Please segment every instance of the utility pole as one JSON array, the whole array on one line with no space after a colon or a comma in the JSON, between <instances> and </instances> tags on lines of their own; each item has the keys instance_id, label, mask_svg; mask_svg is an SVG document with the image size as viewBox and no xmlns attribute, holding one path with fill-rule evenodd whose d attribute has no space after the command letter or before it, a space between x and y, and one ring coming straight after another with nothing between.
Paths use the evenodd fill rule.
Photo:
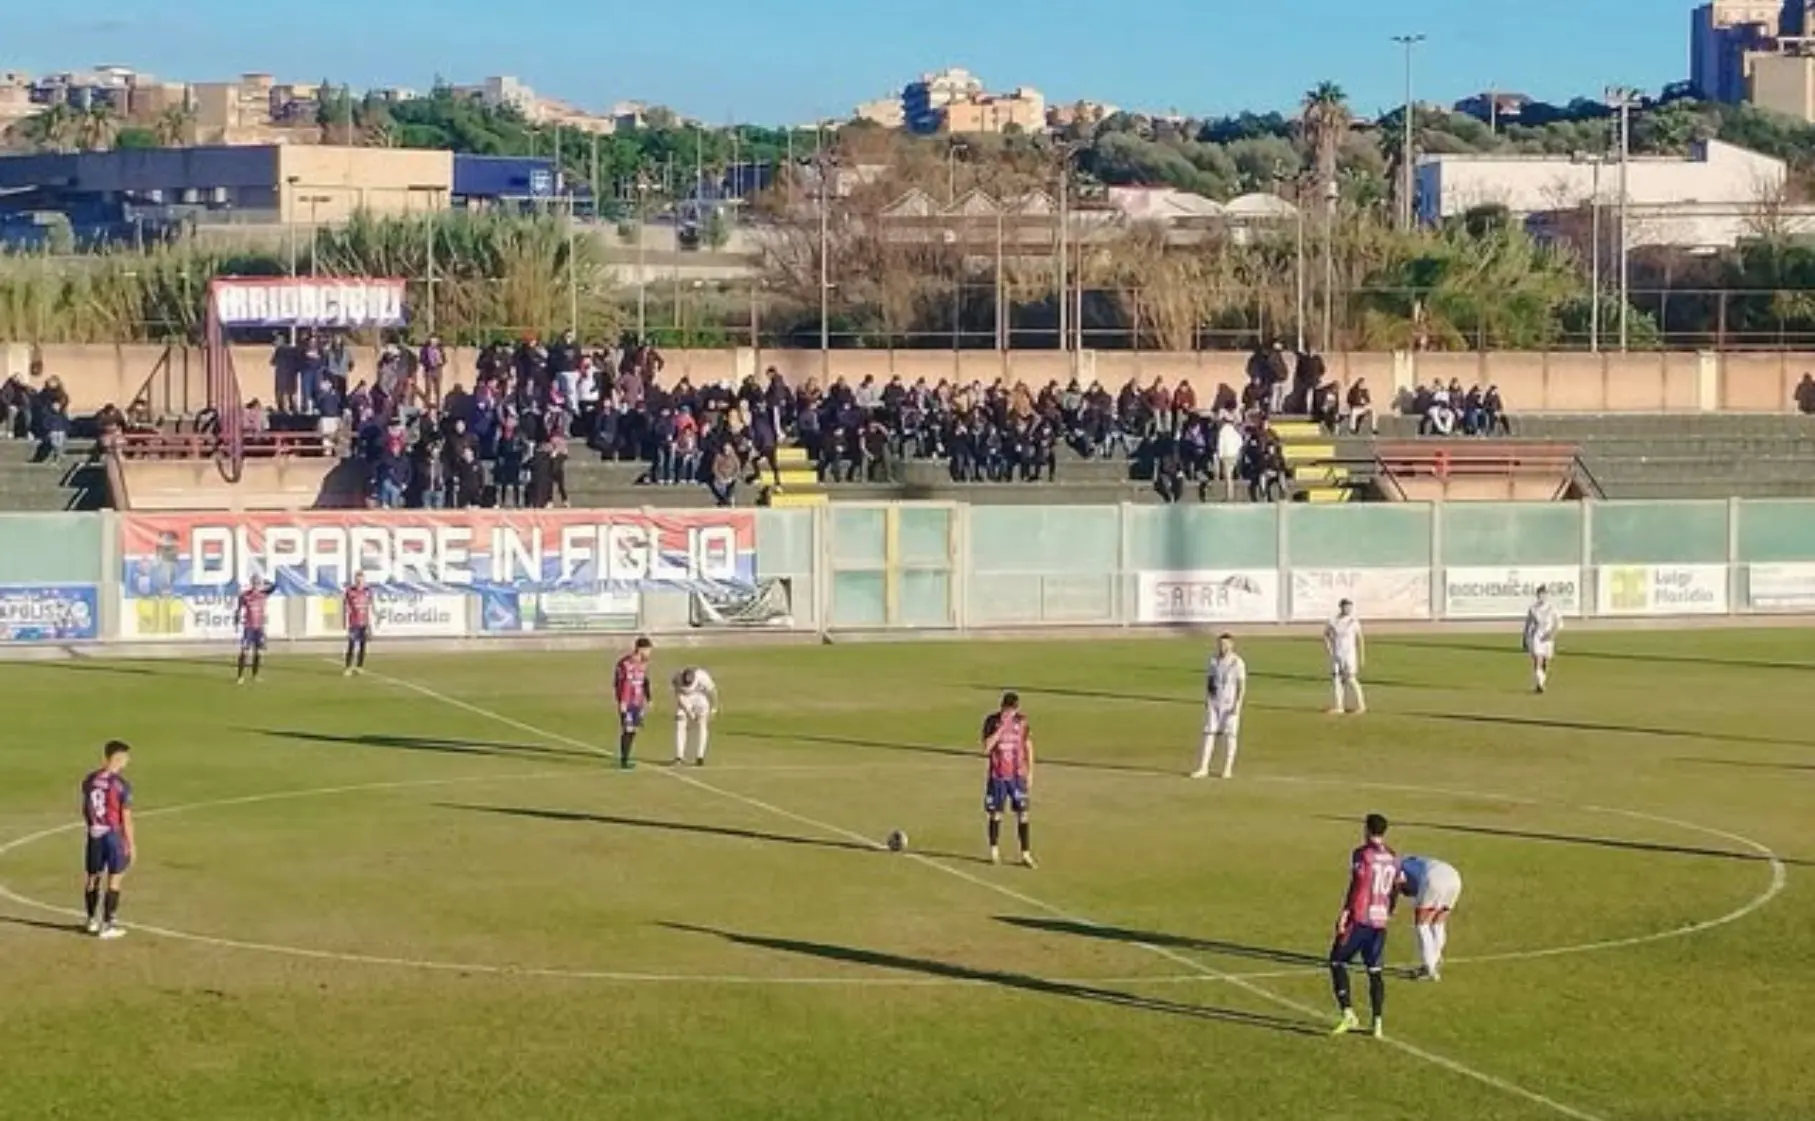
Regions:
<instances>
[{"instance_id":1,"label":"utility pole","mask_svg":"<svg viewBox=\"0 0 1815 1121\"><path fill-rule=\"evenodd\" d=\"M829 169L831 161L822 151L818 157L819 181L819 268L821 377L822 385L829 385L829 321L831 280L829 266L829 200L830 196Z\"/></svg>"},{"instance_id":2,"label":"utility pole","mask_svg":"<svg viewBox=\"0 0 1815 1121\"><path fill-rule=\"evenodd\" d=\"M1325 187L1324 289L1322 314L1321 353L1327 356L1331 353L1333 344L1333 310L1335 279L1334 246L1335 221L1340 195L1340 187L1333 179Z\"/></svg>"},{"instance_id":3,"label":"utility pole","mask_svg":"<svg viewBox=\"0 0 1815 1121\"><path fill-rule=\"evenodd\" d=\"M1607 158L1604 153L1591 154L1578 153L1571 157L1573 162L1590 164L1591 170L1591 277L1590 346L1591 353L1600 353L1602 286L1601 277L1602 237L1602 174Z\"/></svg>"},{"instance_id":4,"label":"utility pole","mask_svg":"<svg viewBox=\"0 0 1815 1121\"><path fill-rule=\"evenodd\" d=\"M647 213L646 198L651 185L644 170L639 166L635 187L637 195L638 218L637 223L637 337L640 346L647 340L647 274L646 251L647 238L646 227Z\"/></svg>"},{"instance_id":5,"label":"utility pole","mask_svg":"<svg viewBox=\"0 0 1815 1121\"><path fill-rule=\"evenodd\" d=\"M1624 353L1629 348L1630 270L1629 206L1630 124L1631 110L1638 101L1639 94L1629 87L1615 86L1606 90L1606 103L1619 113L1619 201L1618 224L1619 252L1618 256L1619 284L1619 348Z\"/></svg>"},{"instance_id":6,"label":"utility pole","mask_svg":"<svg viewBox=\"0 0 1815 1121\"><path fill-rule=\"evenodd\" d=\"M1409 34L1393 37L1393 41L1404 48L1405 60L1405 83L1404 128L1401 183L1402 195L1400 202L1401 228L1408 230L1412 227L1415 214L1413 197L1415 180L1413 162L1414 156L1415 105L1413 89L1413 64L1415 47L1427 40L1424 34Z\"/></svg>"}]
</instances>

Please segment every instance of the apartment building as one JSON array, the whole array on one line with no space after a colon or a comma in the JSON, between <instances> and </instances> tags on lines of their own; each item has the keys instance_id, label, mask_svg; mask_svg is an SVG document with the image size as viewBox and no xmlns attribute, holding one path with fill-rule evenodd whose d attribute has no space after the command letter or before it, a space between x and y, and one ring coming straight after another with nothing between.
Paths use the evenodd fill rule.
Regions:
<instances>
[{"instance_id":1,"label":"apartment building","mask_svg":"<svg viewBox=\"0 0 1815 1121\"><path fill-rule=\"evenodd\" d=\"M1785 0L1711 0L1695 9L1691 16L1690 57L1690 84L1700 98L1723 103L1740 103L1747 99L1753 58L1773 52L1782 29L1786 8Z\"/></svg>"},{"instance_id":2,"label":"apartment building","mask_svg":"<svg viewBox=\"0 0 1815 1121\"><path fill-rule=\"evenodd\" d=\"M555 125L605 136L617 130L626 116L640 123L647 108L639 104L618 107L610 114L597 114L563 101L538 95L529 85L512 76L493 76L476 85L452 87L454 96L469 98L491 107L512 109L534 125Z\"/></svg>"},{"instance_id":3,"label":"apartment building","mask_svg":"<svg viewBox=\"0 0 1815 1121\"><path fill-rule=\"evenodd\" d=\"M954 134L997 133L1013 129L1030 132L1046 128L1046 99L1036 90L1023 86L1007 94L988 94L982 81L966 69L952 68L927 74L904 88L901 98L903 121L909 131L921 134L949 133Z\"/></svg>"}]
</instances>

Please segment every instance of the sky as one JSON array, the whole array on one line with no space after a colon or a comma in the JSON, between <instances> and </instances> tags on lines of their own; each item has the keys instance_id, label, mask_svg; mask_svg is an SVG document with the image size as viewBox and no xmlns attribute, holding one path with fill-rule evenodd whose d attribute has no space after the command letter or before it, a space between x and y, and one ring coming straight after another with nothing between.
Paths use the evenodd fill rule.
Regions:
<instances>
[{"instance_id":1,"label":"sky","mask_svg":"<svg viewBox=\"0 0 1815 1121\"><path fill-rule=\"evenodd\" d=\"M1325 79L1341 84L1359 114L1375 114L1403 100L1404 55L1391 36L1424 33L1414 66L1419 99L1451 101L1492 87L1560 102L1617 84L1652 90L1686 77L1690 0L1525 0L1512 4L1382 0L941 0L888 3L823 0L695 0L673 5L621 0L541 0L532 3L461 0L311 0L305 3L249 4L242 0L114 0L106 5L52 5L0 0L0 70L61 71L112 63L183 81L221 80L245 72L271 72L281 80L429 88L438 74L462 84L500 73L518 77L540 93L601 110L622 99L661 103L703 120L783 124L847 114L857 102L893 95L922 72L960 65L979 75L992 91L1032 85L1051 101L1096 100L1133 110L1215 116L1250 109L1291 111L1306 89Z\"/></svg>"}]
</instances>

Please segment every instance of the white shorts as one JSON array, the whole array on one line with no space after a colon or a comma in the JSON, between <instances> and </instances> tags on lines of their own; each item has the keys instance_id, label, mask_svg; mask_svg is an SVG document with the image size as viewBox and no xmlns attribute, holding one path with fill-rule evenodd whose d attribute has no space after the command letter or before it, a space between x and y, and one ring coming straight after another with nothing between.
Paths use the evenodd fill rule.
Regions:
<instances>
[{"instance_id":1,"label":"white shorts","mask_svg":"<svg viewBox=\"0 0 1815 1121\"><path fill-rule=\"evenodd\" d=\"M1210 704L1206 710L1206 721L1204 731L1205 735L1236 737L1239 732L1241 714L1239 709L1226 710Z\"/></svg>"},{"instance_id":2,"label":"white shorts","mask_svg":"<svg viewBox=\"0 0 1815 1121\"><path fill-rule=\"evenodd\" d=\"M1548 660L1553 658L1555 653L1555 640L1536 640L1529 644L1528 651L1531 657Z\"/></svg>"},{"instance_id":3,"label":"white shorts","mask_svg":"<svg viewBox=\"0 0 1815 1121\"><path fill-rule=\"evenodd\" d=\"M1332 658L1330 665L1330 670L1332 677L1342 679L1354 679L1358 677L1359 668L1358 659L1341 656Z\"/></svg>"},{"instance_id":4,"label":"white shorts","mask_svg":"<svg viewBox=\"0 0 1815 1121\"><path fill-rule=\"evenodd\" d=\"M1440 909L1452 909L1457 905L1462 888L1461 876L1453 868L1446 867L1432 869L1427 876L1415 901L1415 910Z\"/></svg>"},{"instance_id":5,"label":"white shorts","mask_svg":"<svg viewBox=\"0 0 1815 1121\"><path fill-rule=\"evenodd\" d=\"M704 696L684 696L677 700L676 720L698 724L706 721L710 717L711 705L709 699Z\"/></svg>"}]
</instances>

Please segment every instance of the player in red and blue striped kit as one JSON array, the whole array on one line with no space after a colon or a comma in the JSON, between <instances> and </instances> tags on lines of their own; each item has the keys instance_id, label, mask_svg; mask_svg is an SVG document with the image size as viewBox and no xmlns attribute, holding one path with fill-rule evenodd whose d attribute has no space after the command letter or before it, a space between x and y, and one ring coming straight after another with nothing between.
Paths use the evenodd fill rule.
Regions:
<instances>
[{"instance_id":1,"label":"player in red and blue striped kit","mask_svg":"<svg viewBox=\"0 0 1815 1121\"><path fill-rule=\"evenodd\" d=\"M131 787L122 774L129 761L129 745L115 739L104 746L104 766L84 776L80 790L86 841L84 862L87 932L104 939L120 938L125 932L115 923L123 879L135 853Z\"/></svg>"},{"instance_id":2,"label":"player in red and blue striped kit","mask_svg":"<svg viewBox=\"0 0 1815 1121\"><path fill-rule=\"evenodd\" d=\"M350 583L344 588L342 609L347 635L344 670L346 676L363 673L372 622L372 589L365 581L363 572L355 572Z\"/></svg>"},{"instance_id":3,"label":"player in red and blue striped kit","mask_svg":"<svg viewBox=\"0 0 1815 1121\"><path fill-rule=\"evenodd\" d=\"M647 637L639 637L630 653L620 658L615 665L613 689L620 723L619 762L621 769L628 770L634 766L631 756L637 731L641 728L652 697L648 665L653 643Z\"/></svg>"},{"instance_id":4,"label":"player in red and blue striped kit","mask_svg":"<svg viewBox=\"0 0 1815 1121\"><path fill-rule=\"evenodd\" d=\"M1012 809L1017 818L1017 831L1022 864L1030 868L1037 866L1031 851L1031 828L1029 820L1030 788L1033 760L1033 739L1029 722L1020 708L1018 694L1009 691L1003 695L999 709L984 720L981 733L988 764L985 798L987 819L990 863L998 863L1001 825L1004 811Z\"/></svg>"},{"instance_id":5,"label":"player in red and blue striped kit","mask_svg":"<svg viewBox=\"0 0 1815 1121\"><path fill-rule=\"evenodd\" d=\"M266 634L268 603L273 586L254 575L245 590L239 595L235 610L235 622L241 631L236 684L244 684L249 667L253 681L259 681L262 669L262 655L266 647Z\"/></svg>"},{"instance_id":6,"label":"player in red and blue striped kit","mask_svg":"<svg viewBox=\"0 0 1815 1121\"><path fill-rule=\"evenodd\" d=\"M1384 956L1388 924L1404 881L1399 859L1384 841L1389 823L1384 816L1377 813L1366 816L1364 844L1352 851L1350 877L1329 960L1333 989L1341 1016L1333 1034L1348 1034L1361 1026L1352 1006L1348 964L1360 956L1368 974L1373 1036L1384 1035L1383 1014L1385 997Z\"/></svg>"}]
</instances>

